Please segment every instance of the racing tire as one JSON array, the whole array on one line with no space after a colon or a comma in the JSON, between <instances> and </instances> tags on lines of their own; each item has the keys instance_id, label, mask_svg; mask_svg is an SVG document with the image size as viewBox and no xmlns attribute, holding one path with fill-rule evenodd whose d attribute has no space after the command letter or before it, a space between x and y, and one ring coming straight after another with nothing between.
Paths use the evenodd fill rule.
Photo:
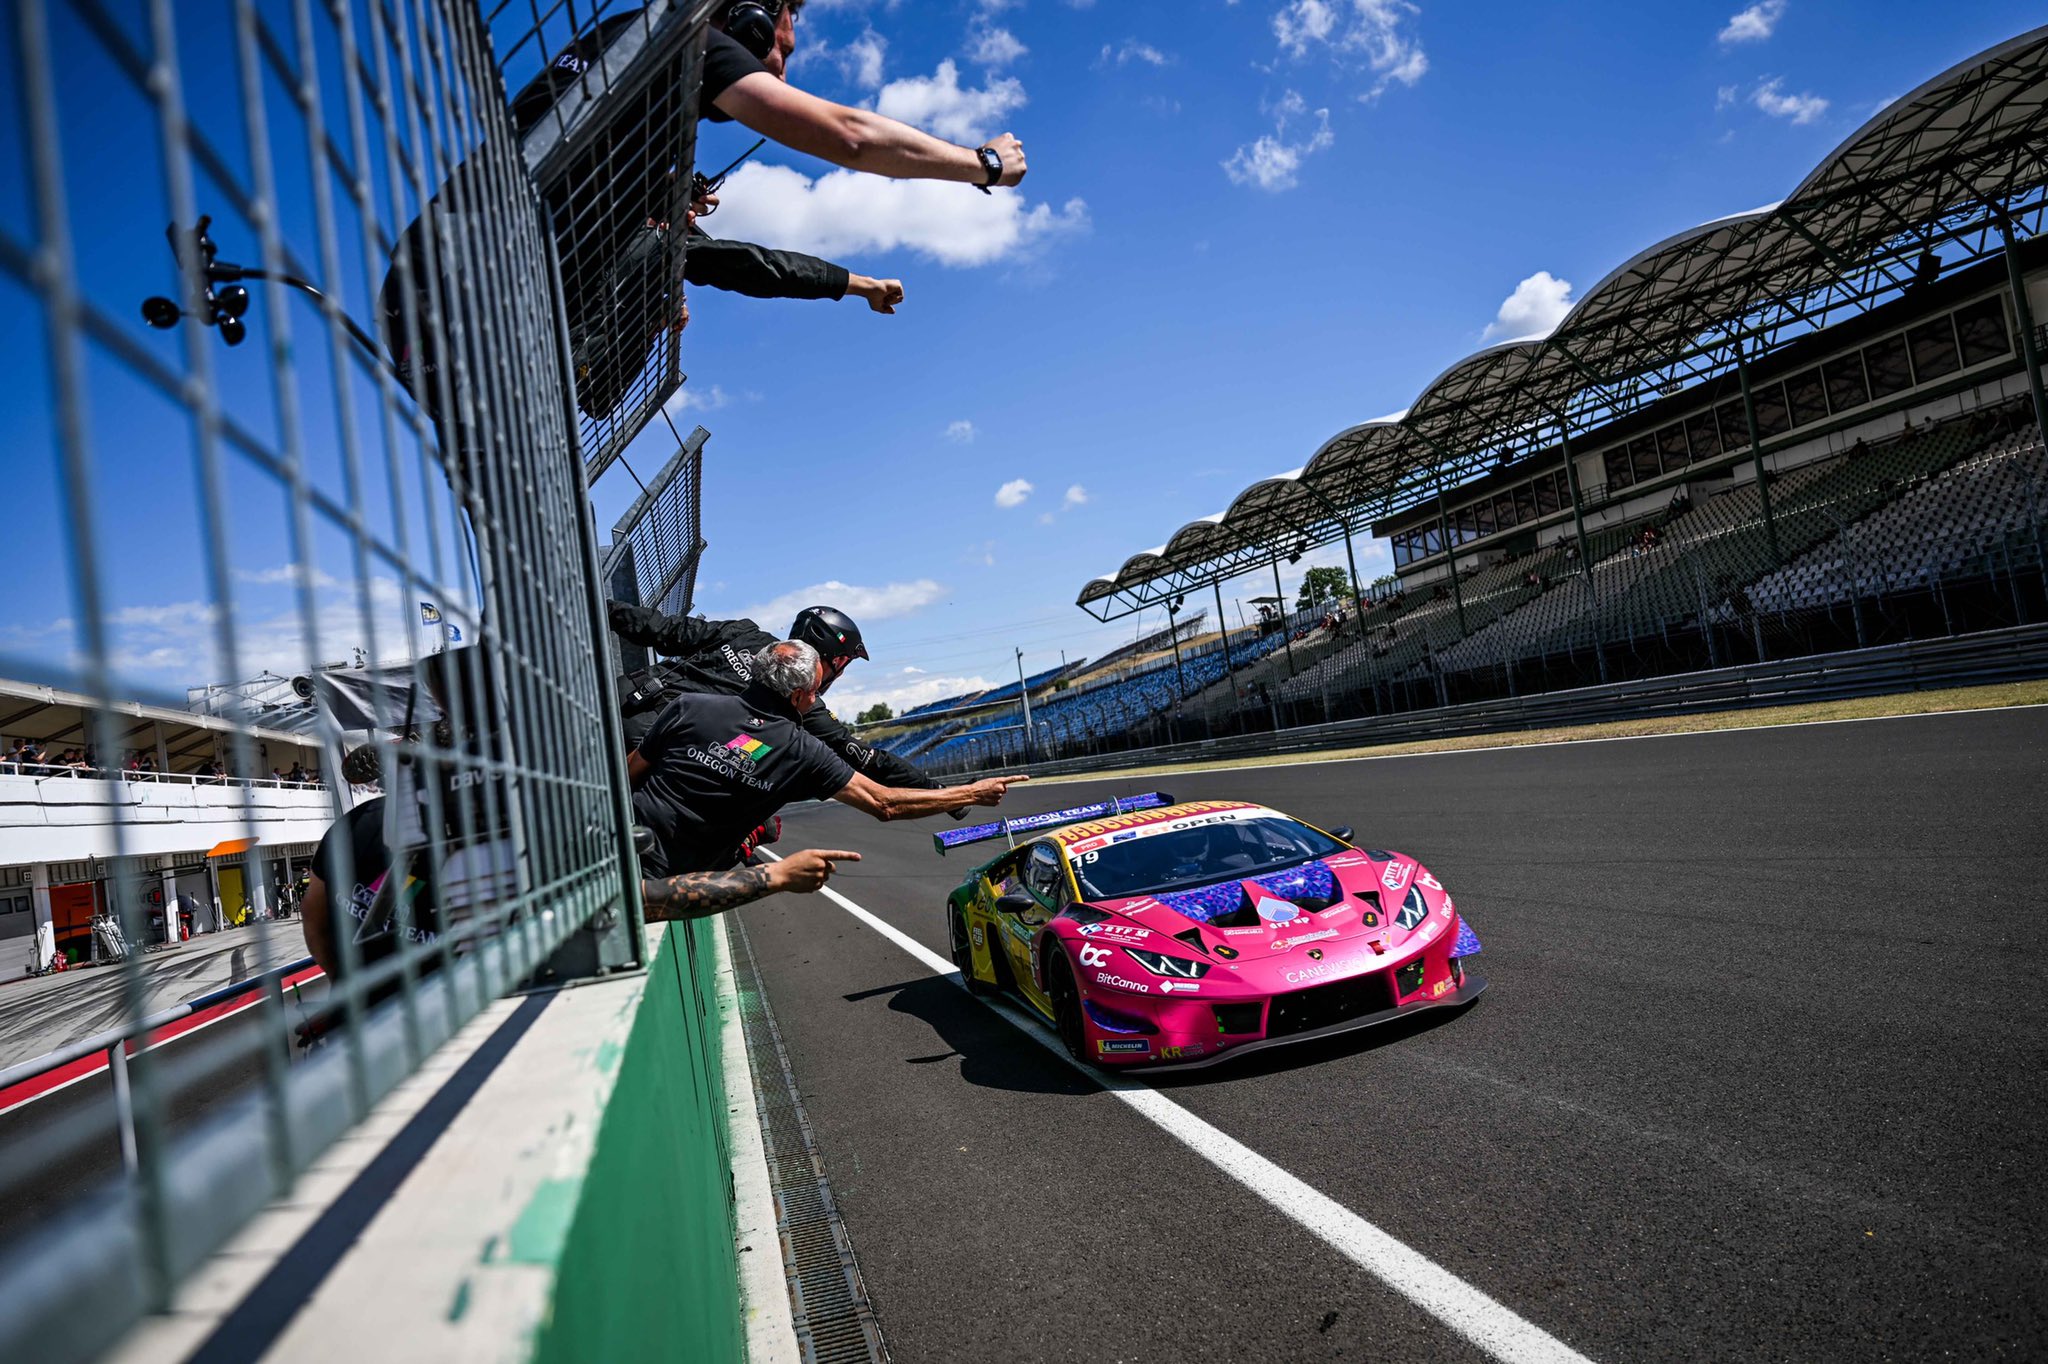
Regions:
<instances>
[{"instance_id":1,"label":"racing tire","mask_svg":"<svg viewBox=\"0 0 2048 1364\"><path fill-rule=\"evenodd\" d=\"M951 959L960 972L963 984L970 994L982 997L996 996L1002 991L1000 985L982 981L975 976L973 971L972 950L963 911L957 905L948 903L949 944Z\"/></svg>"},{"instance_id":2,"label":"racing tire","mask_svg":"<svg viewBox=\"0 0 2048 1364\"><path fill-rule=\"evenodd\" d=\"M1085 1029L1079 992L1071 969L1063 952L1056 956L1048 972L1047 991L1054 1005L1055 1024L1061 1041L1071 1059L1077 1064L1093 1068L1097 1063L1087 1054Z\"/></svg>"}]
</instances>

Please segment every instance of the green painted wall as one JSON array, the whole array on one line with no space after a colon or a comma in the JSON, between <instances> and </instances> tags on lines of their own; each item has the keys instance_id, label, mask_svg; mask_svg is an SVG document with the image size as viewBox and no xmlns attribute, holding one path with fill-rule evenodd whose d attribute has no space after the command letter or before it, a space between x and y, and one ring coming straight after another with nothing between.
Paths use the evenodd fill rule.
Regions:
<instances>
[{"instance_id":1,"label":"green painted wall","mask_svg":"<svg viewBox=\"0 0 2048 1364\"><path fill-rule=\"evenodd\" d=\"M558 1211L566 1220L551 1311L532 1356L543 1364L580 1364L643 1360L742 1361L744 1353L726 1117L727 1110L716 1002L715 951L707 923L672 924L661 936L646 989L621 1056L616 1089L604 1114L592 1159L579 1189L566 1191L575 1207Z\"/></svg>"}]
</instances>

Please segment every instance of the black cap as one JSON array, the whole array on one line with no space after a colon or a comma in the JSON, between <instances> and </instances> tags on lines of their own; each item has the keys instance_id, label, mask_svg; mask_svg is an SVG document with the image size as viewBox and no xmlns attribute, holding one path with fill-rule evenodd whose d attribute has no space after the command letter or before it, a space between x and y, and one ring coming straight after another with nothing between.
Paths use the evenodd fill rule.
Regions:
<instances>
[{"instance_id":1,"label":"black cap","mask_svg":"<svg viewBox=\"0 0 2048 1364\"><path fill-rule=\"evenodd\" d=\"M814 605L800 612L792 624L790 638L811 645L822 658L847 657L869 658L858 627L848 616L834 608Z\"/></svg>"}]
</instances>

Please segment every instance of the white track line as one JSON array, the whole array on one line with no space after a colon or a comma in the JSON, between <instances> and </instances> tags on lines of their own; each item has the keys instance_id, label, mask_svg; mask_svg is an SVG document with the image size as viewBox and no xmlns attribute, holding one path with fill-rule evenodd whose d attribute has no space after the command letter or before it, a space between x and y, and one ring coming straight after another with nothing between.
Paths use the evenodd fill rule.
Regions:
<instances>
[{"instance_id":1,"label":"white track line","mask_svg":"<svg viewBox=\"0 0 2048 1364\"><path fill-rule=\"evenodd\" d=\"M1342 1205L1147 1085L1078 1066L1089 1078L1212 1165L1397 1292L1494 1357L1517 1364L1590 1364L1586 1357ZM828 886L819 892L940 975L961 983L953 963ZM982 1000L1059 1058L1072 1062L1061 1045L1011 1007ZM761 853L781 861L778 855L763 847Z\"/></svg>"}]
</instances>

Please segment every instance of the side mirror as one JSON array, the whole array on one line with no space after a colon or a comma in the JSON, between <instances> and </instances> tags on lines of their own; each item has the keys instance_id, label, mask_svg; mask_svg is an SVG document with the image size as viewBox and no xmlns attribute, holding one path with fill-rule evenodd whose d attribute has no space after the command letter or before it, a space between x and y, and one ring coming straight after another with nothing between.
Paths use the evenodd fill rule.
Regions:
<instances>
[{"instance_id":1,"label":"side mirror","mask_svg":"<svg viewBox=\"0 0 2048 1364\"><path fill-rule=\"evenodd\" d=\"M1333 837L1348 843L1352 839L1353 831L1350 826L1339 826L1328 831Z\"/></svg>"},{"instance_id":2,"label":"side mirror","mask_svg":"<svg viewBox=\"0 0 2048 1364\"><path fill-rule=\"evenodd\" d=\"M1014 915L1019 915L1038 906L1035 897L1024 891L1012 891L998 898L995 907L998 912Z\"/></svg>"}]
</instances>

